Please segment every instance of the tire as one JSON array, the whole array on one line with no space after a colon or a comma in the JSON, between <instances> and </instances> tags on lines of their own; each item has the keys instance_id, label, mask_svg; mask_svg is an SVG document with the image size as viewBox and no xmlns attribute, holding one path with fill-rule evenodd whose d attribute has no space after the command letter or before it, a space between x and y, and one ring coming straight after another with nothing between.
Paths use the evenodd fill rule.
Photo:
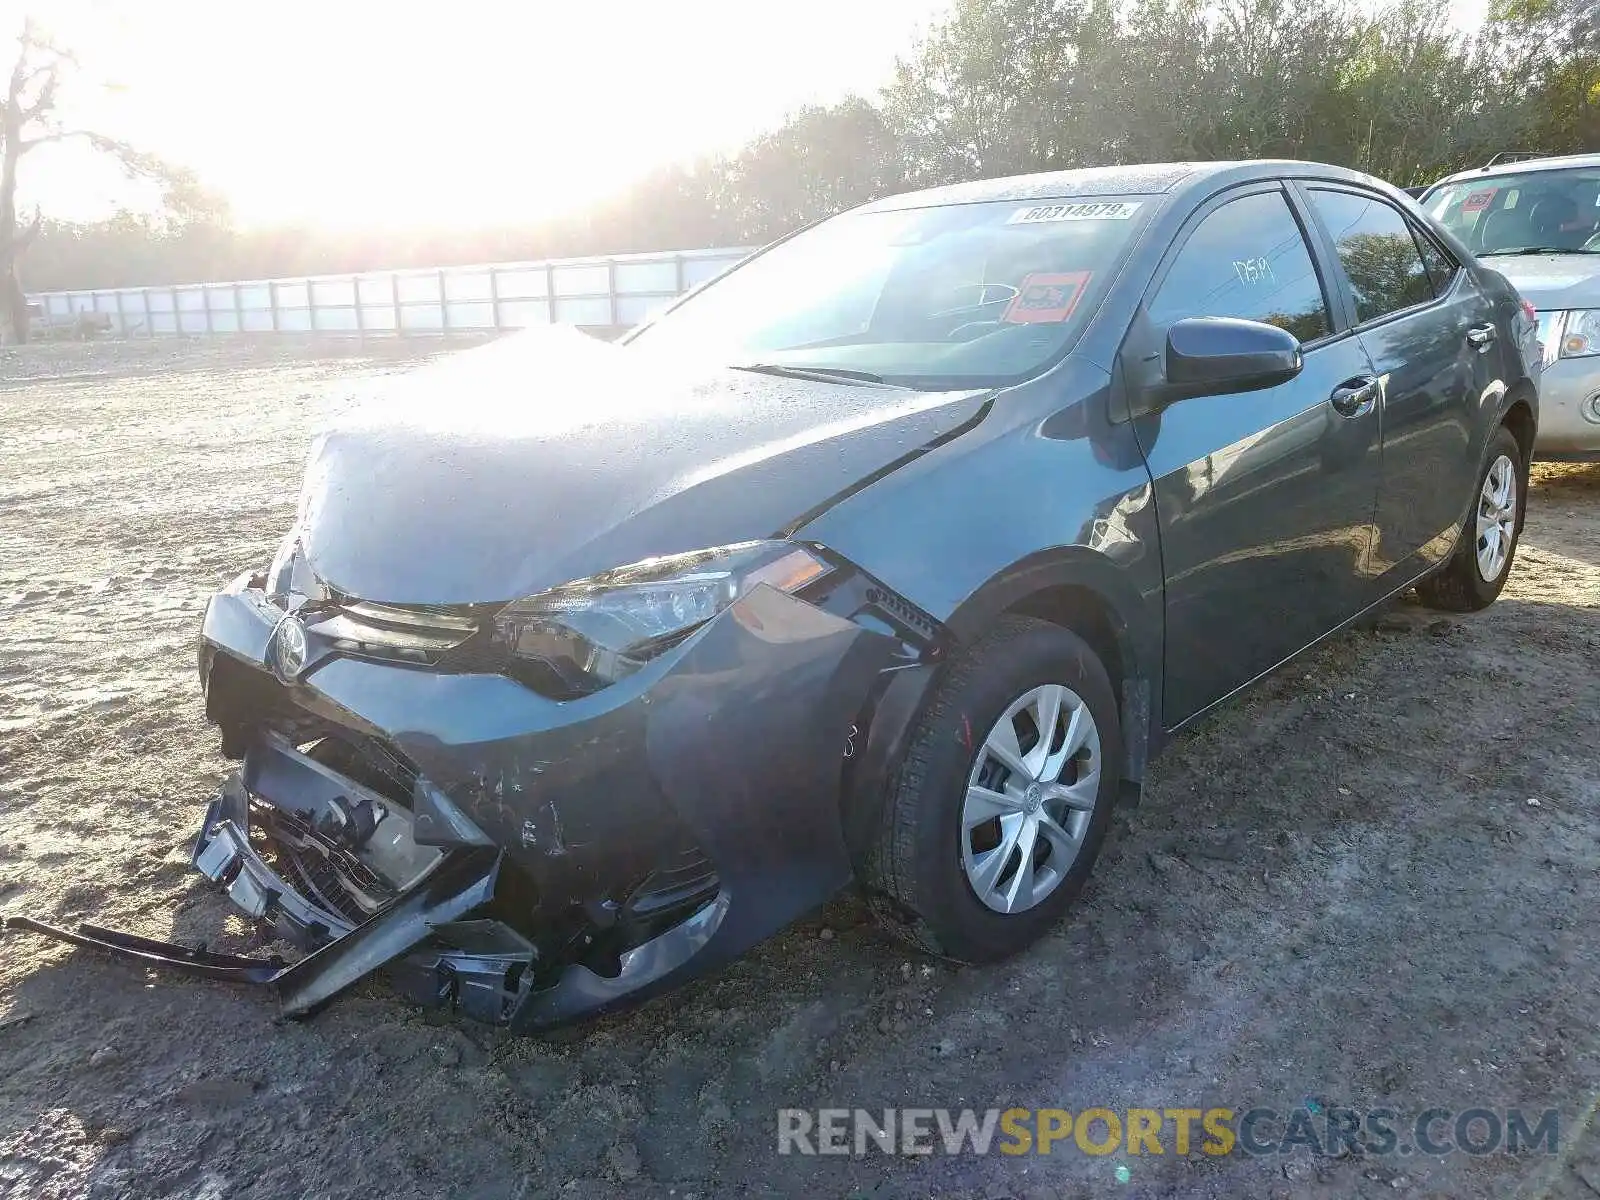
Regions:
<instances>
[{"instance_id":1,"label":"tire","mask_svg":"<svg viewBox=\"0 0 1600 1200\"><path fill-rule=\"evenodd\" d=\"M1117 706L1107 672L1088 644L1067 629L1032 618L1007 615L990 634L957 656L916 726L903 759L889 781L881 827L866 863L864 882L872 910L890 932L933 954L972 963L997 961L1023 950L1055 925L1082 888L1104 841L1120 781L1121 737ZM1025 783L1034 779L1002 766L988 742L1004 717L1019 750L1026 742L1035 753L1051 694L1058 697L1061 716L1052 726L1053 742L1041 756L1045 778L1053 762L1064 762L1057 783ZM970 830L964 819L985 811L996 792L982 789L969 801L969 781L976 777L1017 807ZM1007 843L1008 829L1024 830L1031 821L1035 836L1025 877L1020 844ZM983 892L999 904L1008 888L1016 893L1015 909L1006 913L981 899L978 885L993 874L996 881ZM1090 726L1071 726L1072 715L1081 711L1093 720ZM1037 700L1008 718L1008 712L1031 695ZM1004 845L1013 871L995 856ZM1051 890L1031 902L1027 897L1048 884ZM1075 840L1075 857L1063 848Z\"/></svg>"},{"instance_id":2,"label":"tire","mask_svg":"<svg viewBox=\"0 0 1600 1200\"><path fill-rule=\"evenodd\" d=\"M1486 460L1478 473L1466 522L1453 553L1443 568L1417 586L1418 595L1427 606L1447 611L1471 612L1486 608L1498 598L1511 572L1526 509L1527 465L1520 447L1510 431L1502 425L1490 439ZM1482 552L1486 543L1479 533L1479 521L1492 518L1499 510L1494 509L1485 493L1496 470L1504 471L1508 462L1511 475L1510 496L1515 510L1507 516L1501 514L1500 538L1504 543L1504 554L1497 570L1491 570L1492 578L1486 577Z\"/></svg>"}]
</instances>

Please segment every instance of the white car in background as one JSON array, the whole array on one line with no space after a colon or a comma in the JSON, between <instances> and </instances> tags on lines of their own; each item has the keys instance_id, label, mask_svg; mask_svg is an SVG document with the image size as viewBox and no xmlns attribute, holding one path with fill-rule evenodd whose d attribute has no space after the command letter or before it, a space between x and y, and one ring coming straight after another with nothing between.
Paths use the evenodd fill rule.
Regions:
<instances>
[{"instance_id":1,"label":"white car in background","mask_svg":"<svg viewBox=\"0 0 1600 1200\"><path fill-rule=\"evenodd\" d=\"M1600 461L1600 153L1502 162L1449 176L1428 188L1417 203L1461 240L1481 259L1507 277L1537 311L1538 335L1544 351L1536 458L1557 461Z\"/></svg>"}]
</instances>

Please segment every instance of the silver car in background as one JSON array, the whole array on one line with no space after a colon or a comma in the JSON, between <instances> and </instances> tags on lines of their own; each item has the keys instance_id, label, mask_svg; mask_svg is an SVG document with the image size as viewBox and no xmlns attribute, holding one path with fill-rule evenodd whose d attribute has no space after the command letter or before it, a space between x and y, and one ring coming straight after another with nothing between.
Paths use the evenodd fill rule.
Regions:
<instances>
[{"instance_id":1,"label":"silver car in background","mask_svg":"<svg viewBox=\"0 0 1600 1200\"><path fill-rule=\"evenodd\" d=\"M1506 276L1537 312L1538 333L1543 349L1540 422L1534 456L1553 461L1600 461L1600 153L1505 162L1448 176L1428 189L1418 203L1480 257Z\"/></svg>"}]
</instances>

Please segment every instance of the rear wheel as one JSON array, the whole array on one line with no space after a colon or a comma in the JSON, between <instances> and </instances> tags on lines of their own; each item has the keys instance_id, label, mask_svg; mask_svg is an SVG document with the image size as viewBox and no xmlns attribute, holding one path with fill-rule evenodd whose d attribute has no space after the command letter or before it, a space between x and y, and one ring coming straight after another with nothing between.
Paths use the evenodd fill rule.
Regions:
<instances>
[{"instance_id":1,"label":"rear wheel","mask_svg":"<svg viewBox=\"0 0 1600 1200\"><path fill-rule=\"evenodd\" d=\"M1503 425L1492 436L1485 464L1480 473L1471 512L1455 550L1445 567L1417 587L1420 598L1429 606L1450 611L1478 611L1493 603L1505 586L1513 564L1526 498L1526 466L1519 443Z\"/></svg>"},{"instance_id":2,"label":"rear wheel","mask_svg":"<svg viewBox=\"0 0 1600 1200\"><path fill-rule=\"evenodd\" d=\"M1020 951L1055 924L1083 886L1103 842L1119 780L1121 741L1116 705L1107 672L1086 642L1069 631L1033 618L1005 617L994 632L957 657L914 734L907 754L891 783L882 825L865 880L876 911L890 931L933 953L971 962L994 961Z\"/></svg>"}]
</instances>

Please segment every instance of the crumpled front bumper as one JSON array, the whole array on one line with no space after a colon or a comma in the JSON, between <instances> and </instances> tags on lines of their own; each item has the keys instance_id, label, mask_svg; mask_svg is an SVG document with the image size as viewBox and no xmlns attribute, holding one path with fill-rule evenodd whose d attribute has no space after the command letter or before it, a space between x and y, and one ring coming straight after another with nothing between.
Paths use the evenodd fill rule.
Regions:
<instances>
[{"instance_id":1,"label":"crumpled front bumper","mask_svg":"<svg viewBox=\"0 0 1600 1200\"><path fill-rule=\"evenodd\" d=\"M521 1030L536 1030L629 1004L721 965L830 897L853 873L841 821L841 780L853 727L889 666L907 667L908 643L883 621L858 621L768 588L758 588L632 677L578 700L554 701L501 674L454 673L345 655L318 643L313 629L304 669L286 678L270 666L273 628L285 616L242 576L207 607L200 656L208 713L245 760L210 807L194 849L194 864L244 912L311 952L297 964L266 970L252 960L234 976L274 987L288 1015L305 1015L360 976L383 967L408 997ZM364 786L303 755L293 730L315 727L372 740L415 770L412 816L416 841L439 849L438 862L363 920L342 913L267 861L251 837L252 811L263 805L319 828ZM689 841L711 866L715 886L691 913L599 965L583 955L584 944L629 904L629 889L661 874L663 849ZM97 930L66 939L194 970L197 952Z\"/></svg>"}]
</instances>

